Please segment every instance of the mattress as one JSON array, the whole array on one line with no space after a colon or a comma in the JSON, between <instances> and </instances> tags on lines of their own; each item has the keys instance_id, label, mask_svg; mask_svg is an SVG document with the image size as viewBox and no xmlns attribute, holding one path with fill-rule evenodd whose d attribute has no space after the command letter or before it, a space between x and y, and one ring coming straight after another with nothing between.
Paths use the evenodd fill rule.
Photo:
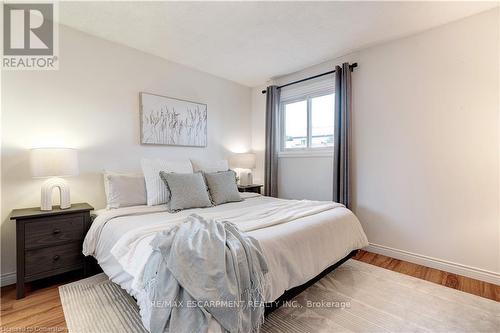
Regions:
<instances>
[{"instance_id":1,"label":"mattress","mask_svg":"<svg viewBox=\"0 0 500 333\"><path fill-rule=\"evenodd\" d=\"M325 269L348 255L351 251L362 248L368 245L367 239L358 220L352 212L343 206L276 225L247 232L259 241L269 267L268 280L265 296L266 303L275 300L287 290L305 283L313 278ZM117 283L130 294L136 298L140 298L139 292L132 287L132 276L125 271L115 257L111 253L112 249L122 236L144 226L157 224L174 216L161 206L147 207L143 206L136 209L124 208L114 209L113 214L118 217L109 219L99 231L91 231L96 243L93 255L103 270L113 282ZM186 210L184 214L196 213L200 214L222 212L236 209L252 207L258 210L260 206L277 199L249 193L242 193L245 199L240 202L230 203L208 208ZM98 216L109 212L104 210L96 212ZM135 214L127 214L127 211L135 211ZM123 217L119 210L124 210Z\"/></svg>"}]
</instances>

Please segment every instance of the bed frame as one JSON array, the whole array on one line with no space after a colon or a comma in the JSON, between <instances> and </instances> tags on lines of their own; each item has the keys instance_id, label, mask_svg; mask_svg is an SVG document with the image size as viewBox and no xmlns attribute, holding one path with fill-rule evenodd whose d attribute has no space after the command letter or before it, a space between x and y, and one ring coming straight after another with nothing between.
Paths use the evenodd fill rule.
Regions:
<instances>
[{"instance_id":1,"label":"bed frame","mask_svg":"<svg viewBox=\"0 0 500 333\"><path fill-rule=\"evenodd\" d=\"M322 278L334 270L348 260L356 255L359 250L354 250L345 257L338 261L338 262L327 268L315 277L307 282L301 285L288 290L281 296L273 302L265 303L265 316L267 316L280 307L288 301L289 301L306 289L314 284ZM86 267L86 276L90 276L102 272L102 270L95 259L90 256L88 256L85 263Z\"/></svg>"},{"instance_id":2,"label":"bed frame","mask_svg":"<svg viewBox=\"0 0 500 333\"><path fill-rule=\"evenodd\" d=\"M338 267L348 260L356 255L359 250L354 250L345 257L326 269L318 275L309 281L301 285L288 290L284 294L274 301L265 304L265 316L267 316L287 302L299 294L303 291L311 286Z\"/></svg>"}]
</instances>

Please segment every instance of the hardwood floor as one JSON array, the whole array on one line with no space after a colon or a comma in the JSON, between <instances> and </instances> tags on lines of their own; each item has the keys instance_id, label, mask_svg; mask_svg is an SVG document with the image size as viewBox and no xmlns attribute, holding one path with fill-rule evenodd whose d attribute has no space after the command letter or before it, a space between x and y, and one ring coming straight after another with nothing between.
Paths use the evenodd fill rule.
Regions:
<instances>
[{"instance_id":1,"label":"hardwood floor","mask_svg":"<svg viewBox=\"0 0 500 333\"><path fill-rule=\"evenodd\" d=\"M408 262L377 254L361 250L354 258L354 259L377 266L425 280L465 292L500 302L500 286L458 275Z\"/></svg>"},{"instance_id":2,"label":"hardwood floor","mask_svg":"<svg viewBox=\"0 0 500 333\"><path fill-rule=\"evenodd\" d=\"M0 332L45 332L49 333L66 332L67 328L62 307L59 296L58 286L81 279L81 273L75 272L61 275L57 277L28 284L26 284L26 297L16 301L16 290L15 285L6 286L1 288L0 306L1 308L0 323L1 327Z\"/></svg>"},{"instance_id":3,"label":"hardwood floor","mask_svg":"<svg viewBox=\"0 0 500 333\"><path fill-rule=\"evenodd\" d=\"M61 276L57 281L52 280L50 285L27 286L27 296L20 300L15 300L15 285L1 288L1 317L0 321L1 327L0 332L62 332L67 331L66 325L58 291L58 286L79 279L78 275ZM360 251L354 259L384 268L459 290L497 301L500 301L500 286L495 285L461 276L376 254L364 251Z\"/></svg>"}]
</instances>

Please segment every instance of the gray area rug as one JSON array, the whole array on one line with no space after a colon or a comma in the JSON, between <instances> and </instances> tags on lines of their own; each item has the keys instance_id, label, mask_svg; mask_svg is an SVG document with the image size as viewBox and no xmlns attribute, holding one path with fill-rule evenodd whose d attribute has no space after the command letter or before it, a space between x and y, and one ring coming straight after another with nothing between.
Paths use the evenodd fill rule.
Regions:
<instances>
[{"instance_id":1,"label":"gray area rug","mask_svg":"<svg viewBox=\"0 0 500 333\"><path fill-rule=\"evenodd\" d=\"M266 333L289 332L297 333L308 332L500 332L500 303L405 275L353 260L350 260L267 317L261 331ZM133 299L117 285L109 281L104 273L99 275L59 287L60 295L69 332L146 332L141 323L138 307Z\"/></svg>"}]
</instances>

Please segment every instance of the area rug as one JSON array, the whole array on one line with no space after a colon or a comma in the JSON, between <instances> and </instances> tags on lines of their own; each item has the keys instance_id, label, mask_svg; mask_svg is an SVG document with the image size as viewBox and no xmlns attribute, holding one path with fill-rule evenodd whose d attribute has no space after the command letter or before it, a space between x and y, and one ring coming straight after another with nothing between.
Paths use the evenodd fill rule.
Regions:
<instances>
[{"instance_id":1,"label":"area rug","mask_svg":"<svg viewBox=\"0 0 500 333\"><path fill-rule=\"evenodd\" d=\"M289 332L293 333L314 332L500 332L500 303L354 260L349 260L289 302L269 315L260 332L268 333ZM109 281L104 273L99 275L59 287L60 296L69 332L89 333L100 332L147 332L141 323L138 307L133 299L117 285Z\"/></svg>"}]
</instances>

